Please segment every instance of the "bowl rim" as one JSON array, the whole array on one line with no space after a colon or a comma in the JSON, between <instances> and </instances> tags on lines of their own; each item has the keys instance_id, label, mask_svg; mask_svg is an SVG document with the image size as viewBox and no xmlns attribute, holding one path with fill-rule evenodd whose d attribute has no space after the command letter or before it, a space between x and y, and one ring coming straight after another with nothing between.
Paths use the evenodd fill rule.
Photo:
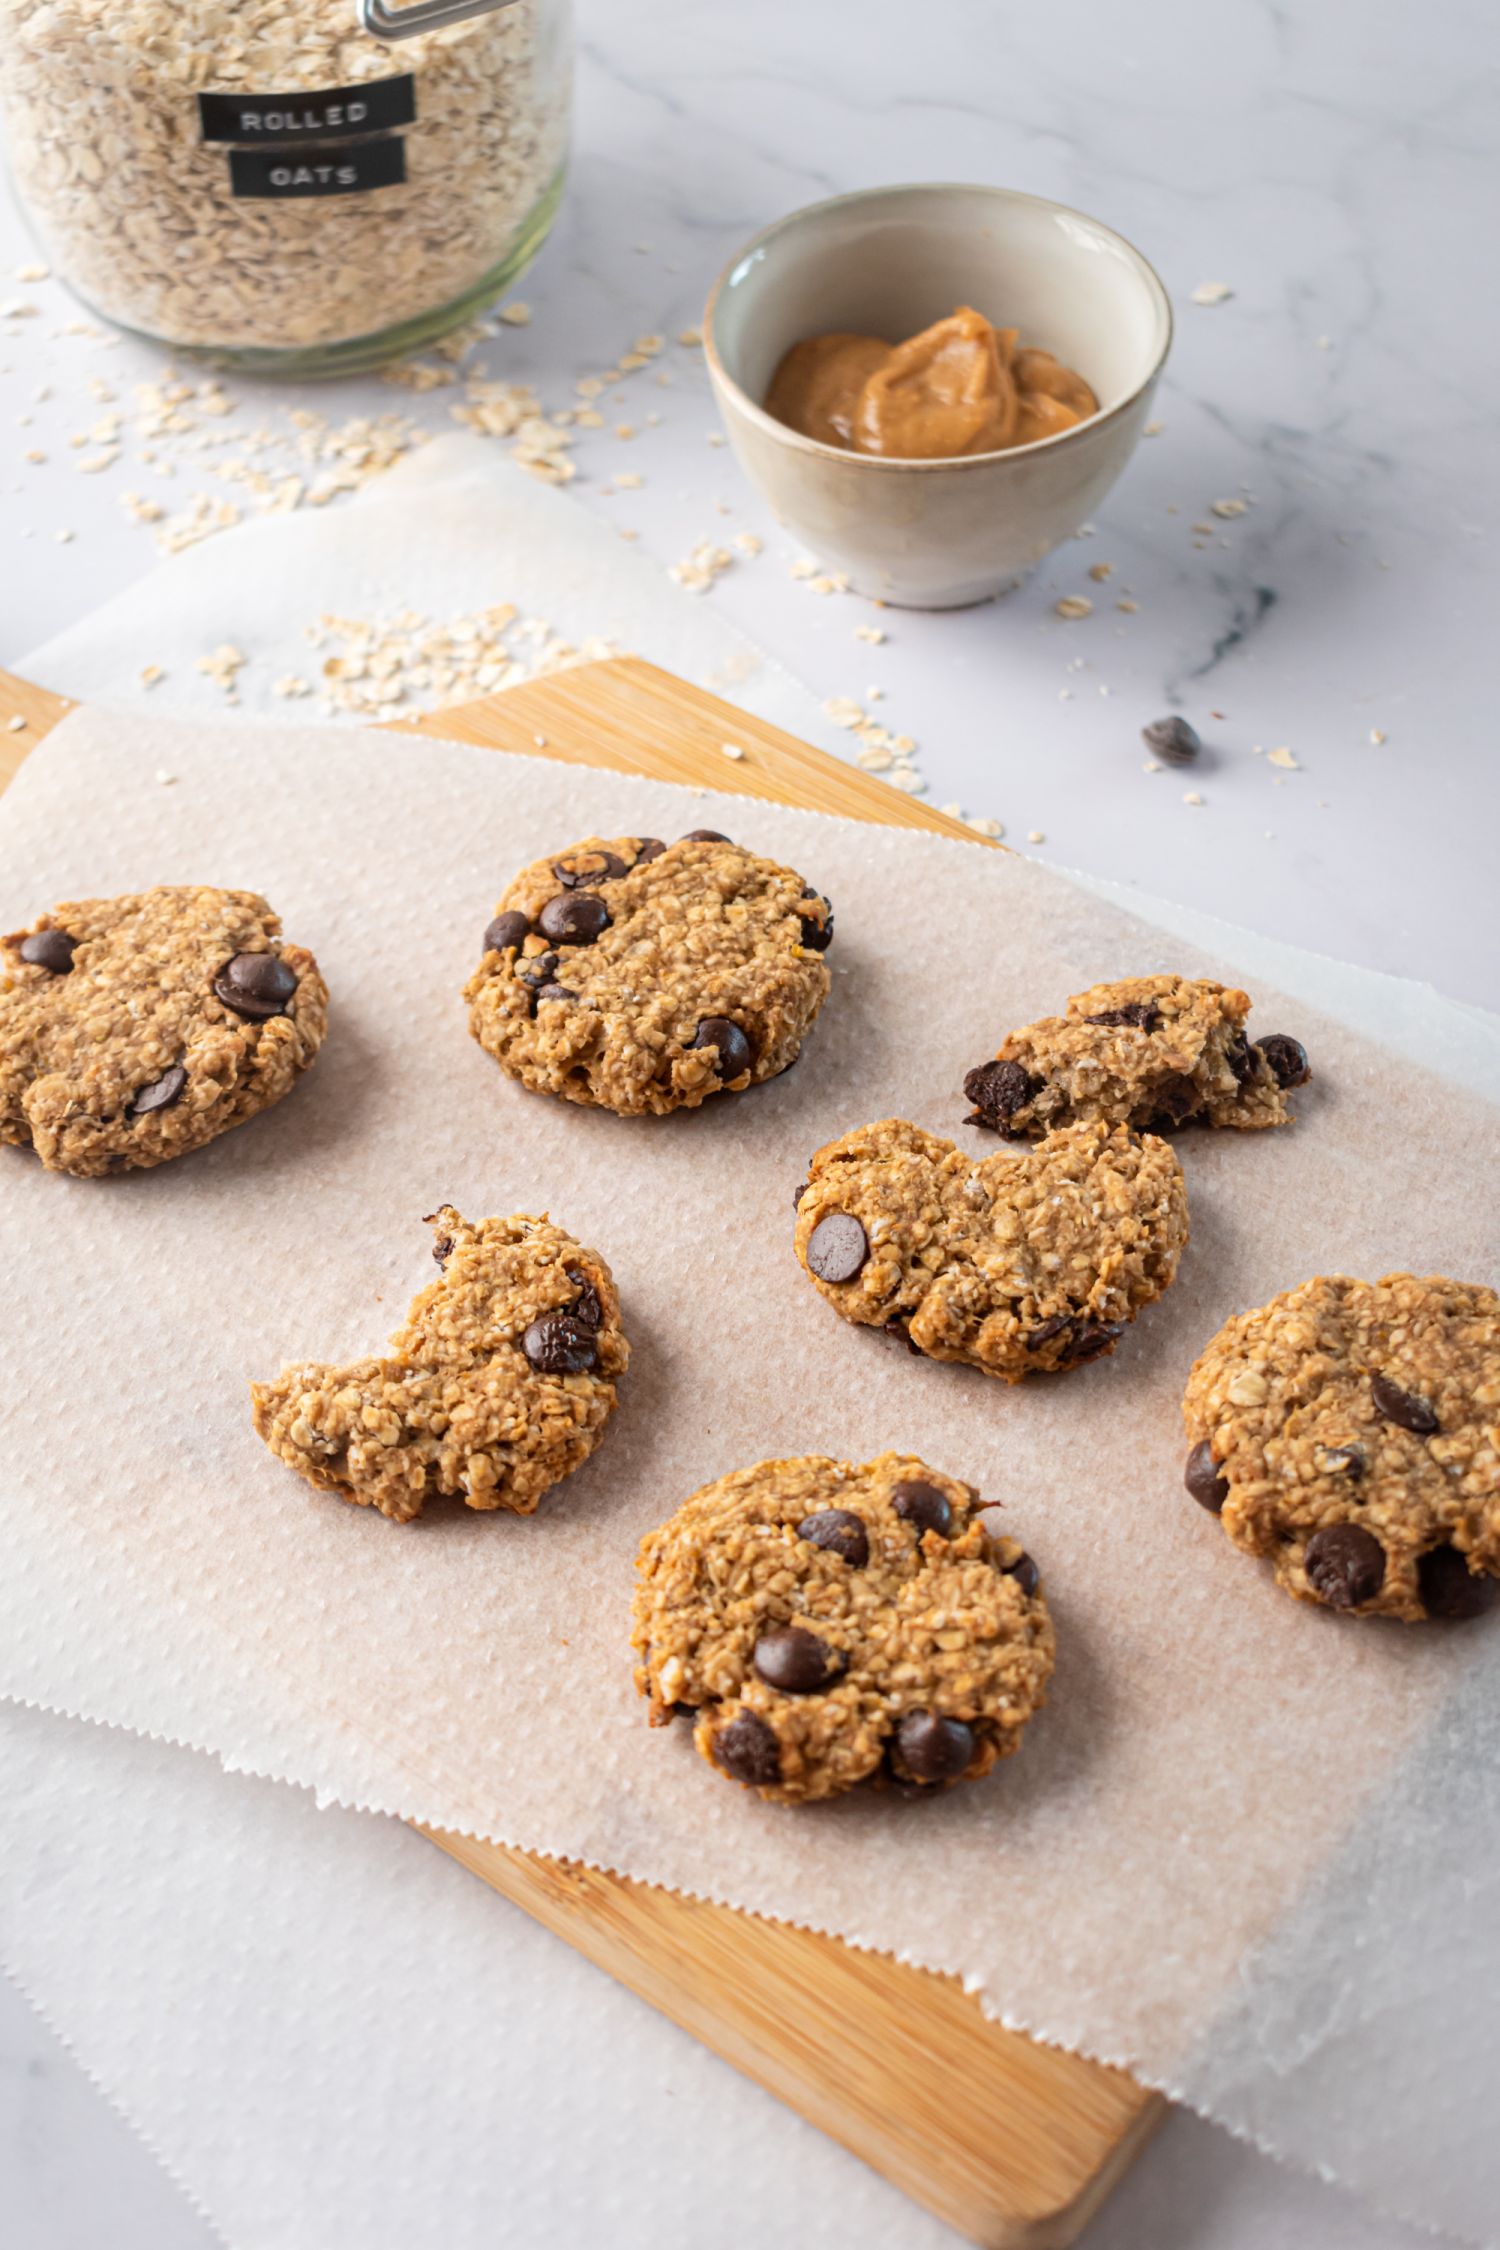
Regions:
<instances>
[{"instance_id":1,"label":"bowl rim","mask_svg":"<svg viewBox=\"0 0 1500 2250\"><path fill-rule=\"evenodd\" d=\"M712 285L702 318L703 346L712 381L766 434L791 450L873 471L937 474L1035 457L1074 443L1126 415L1158 379L1176 337L1172 300L1157 270L1137 245L1095 214L1028 191L982 182L919 181L881 184L803 205L774 220L745 242L728 259ZM715 337L715 320L733 274L753 255L798 224L881 198L954 194L978 194L1010 205L1027 204L1056 215L1080 220L1111 238L1134 260L1164 319L1160 346L1141 380L1121 400L1061 432L1025 445L951 457L884 456L861 453L808 437L768 413L725 368Z\"/></svg>"}]
</instances>

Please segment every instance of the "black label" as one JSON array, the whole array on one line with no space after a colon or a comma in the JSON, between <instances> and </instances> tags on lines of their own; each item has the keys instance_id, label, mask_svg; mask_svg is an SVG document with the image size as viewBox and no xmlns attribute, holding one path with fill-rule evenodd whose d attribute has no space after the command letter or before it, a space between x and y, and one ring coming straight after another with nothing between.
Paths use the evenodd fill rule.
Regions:
<instances>
[{"instance_id":1,"label":"black label","mask_svg":"<svg viewBox=\"0 0 1500 2250\"><path fill-rule=\"evenodd\" d=\"M273 199L330 196L357 193L402 183L406 177L404 142L399 136L352 146L311 146L292 151L231 149L229 158L232 193L237 197Z\"/></svg>"},{"instance_id":2,"label":"black label","mask_svg":"<svg viewBox=\"0 0 1500 2250\"><path fill-rule=\"evenodd\" d=\"M309 92L253 94L199 93L198 100L203 141L269 146L356 136L414 123L416 115L414 76L409 73L350 87Z\"/></svg>"}]
</instances>

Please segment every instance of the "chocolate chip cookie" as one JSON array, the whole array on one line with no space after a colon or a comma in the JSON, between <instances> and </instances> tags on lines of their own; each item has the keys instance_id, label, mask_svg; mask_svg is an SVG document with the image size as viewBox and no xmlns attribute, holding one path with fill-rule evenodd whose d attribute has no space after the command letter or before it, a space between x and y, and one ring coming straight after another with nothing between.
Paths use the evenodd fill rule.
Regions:
<instances>
[{"instance_id":1,"label":"chocolate chip cookie","mask_svg":"<svg viewBox=\"0 0 1500 2250\"><path fill-rule=\"evenodd\" d=\"M1190 1229L1181 1163L1165 1141L1096 1122L1057 1130L1028 1152L973 1161L951 1143L904 1120L887 1120L849 1133L816 1153L796 1201L795 1247L800 1261L825 1299L848 1321L895 1332L927 1357L968 1363L1006 1381L1071 1369L1113 1350L1126 1325L1171 1284Z\"/></svg>"},{"instance_id":2,"label":"chocolate chip cookie","mask_svg":"<svg viewBox=\"0 0 1500 2250\"><path fill-rule=\"evenodd\" d=\"M1192 1123L1257 1130L1290 1122L1285 1093L1311 1076L1307 1053L1294 1037L1273 1033L1251 1043L1243 1027L1251 1005L1247 993L1209 981L1160 974L1097 985L1067 1000L1067 1015L1045 1018L1008 1035L996 1058L967 1072L963 1093L975 1106L969 1122L1018 1138L1037 1138L1060 1126L1080 1121L1127 1125L1137 1131L1169 1131Z\"/></svg>"},{"instance_id":3,"label":"chocolate chip cookie","mask_svg":"<svg viewBox=\"0 0 1500 2250\"><path fill-rule=\"evenodd\" d=\"M637 1690L650 1698L652 1725L688 1717L699 1752L722 1773L772 1800L792 1805L834 1796L879 1773L920 1789L978 1778L1018 1747L1026 1722L1041 1704L1053 1665L1054 1635L1036 1564L1014 1539L1001 1535L975 1489L908 1454L887 1453L862 1467L821 1457L768 1461L731 1473L697 1492L641 1543L634 1611Z\"/></svg>"},{"instance_id":4,"label":"chocolate chip cookie","mask_svg":"<svg viewBox=\"0 0 1500 2250\"><path fill-rule=\"evenodd\" d=\"M1184 1478L1190 1495L1216 1515L1234 1545L1272 1562L1278 1583L1293 1596L1348 1614L1456 1620L1492 1606L1500 1577L1500 1297L1486 1287L1396 1272L1373 1284L1341 1276L1319 1277L1225 1324L1192 1369L1183 1403L1191 1451Z\"/></svg>"},{"instance_id":5,"label":"chocolate chip cookie","mask_svg":"<svg viewBox=\"0 0 1500 2250\"><path fill-rule=\"evenodd\" d=\"M533 1089L629 1115L698 1107L710 1094L739 1092L790 1067L830 988L824 955L833 935L829 902L792 870L751 853L714 831L696 830L669 846L654 838L587 839L528 867L511 883L484 935L484 956L465 989L472 1034L507 1074Z\"/></svg>"},{"instance_id":6,"label":"chocolate chip cookie","mask_svg":"<svg viewBox=\"0 0 1500 2250\"><path fill-rule=\"evenodd\" d=\"M33 1150L47 1168L85 1178L155 1166L203 1145L282 1099L316 1055L326 1028L328 993L311 952L281 941L279 919L258 894L199 886L163 886L139 894L62 903L31 927L0 938L0 1141Z\"/></svg>"},{"instance_id":7,"label":"chocolate chip cookie","mask_svg":"<svg viewBox=\"0 0 1500 2250\"><path fill-rule=\"evenodd\" d=\"M544 1218L521 1215L471 1224L445 1205L431 1219L441 1277L417 1295L387 1354L340 1366L300 1363L252 1389L254 1428L276 1455L315 1486L405 1523L437 1495L458 1497L473 1509L532 1513L547 1490L589 1458L616 1403L616 1381L629 1364L617 1293L605 1260Z\"/></svg>"}]
</instances>

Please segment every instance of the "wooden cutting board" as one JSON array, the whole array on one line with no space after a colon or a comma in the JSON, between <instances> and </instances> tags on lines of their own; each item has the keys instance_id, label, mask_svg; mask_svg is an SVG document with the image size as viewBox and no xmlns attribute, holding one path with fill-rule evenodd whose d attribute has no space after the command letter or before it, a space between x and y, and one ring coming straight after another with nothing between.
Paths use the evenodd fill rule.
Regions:
<instances>
[{"instance_id":1,"label":"wooden cutting board","mask_svg":"<svg viewBox=\"0 0 1500 2250\"><path fill-rule=\"evenodd\" d=\"M956 1982L814 1934L573 1864L427 1829L434 1843L986 2250L1055 2250L1072 2243L1159 2120L1166 2105L1123 2073L1033 2042L992 2024ZM628 658L575 669L397 729L608 768L978 841L962 824L643 662ZM71 708L66 700L0 672L0 789L10 782L29 749ZM39 874L37 898L7 903L12 918L44 907L48 888Z\"/></svg>"}]
</instances>

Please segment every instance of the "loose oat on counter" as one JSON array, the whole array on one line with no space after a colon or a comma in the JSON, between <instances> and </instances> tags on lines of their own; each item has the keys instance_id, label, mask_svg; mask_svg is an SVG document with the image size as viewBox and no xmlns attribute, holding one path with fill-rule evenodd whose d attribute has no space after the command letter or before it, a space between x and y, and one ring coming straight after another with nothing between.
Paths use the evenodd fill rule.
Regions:
<instances>
[{"instance_id":1,"label":"loose oat on counter","mask_svg":"<svg viewBox=\"0 0 1500 2250\"><path fill-rule=\"evenodd\" d=\"M465 988L472 1034L507 1074L533 1090L631 1115L697 1107L712 1094L743 1091L790 1068L831 987L823 954L833 938L833 909L796 871L742 849L715 830L696 830L670 845L651 837L588 838L524 869L507 888L484 935L483 958Z\"/></svg>"},{"instance_id":2,"label":"loose oat on counter","mask_svg":"<svg viewBox=\"0 0 1500 2250\"><path fill-rule=\"evenodd\" d=\"M326 1029L328 993L311 952L282 941L280 920L256 893L166 885L141 894L61 903L27 930L0 937L0 1141L33 1150L47 1168L86 1177L152 1167L203 1145L279 1101L316 1057Z\"/></svg>"},{"instance_id":3,"label":"loose oat on counter","mask_svg":"<svg viewBox=\"0 0 1500 2250\"><path fill-rule=\"evenodd\" d=\"M795 1198L796 1255L824 1299L847 1321L897 1334L915 1351L939 1360L964 1362L1013 1384L1030 1374L1067 1371L1111 1351L1127 1324L1171 1285L1190 1228L1182 1168L1167 1142L1102 1124L1075 1125L1055 1132L1026 1154L972 1161L949 1142L905 1120L888 1120L853 1131L818 1151Z\"/></svg>"},{"instance_id":4,"label":"loose oat on counter","mask_svg":"<svg viewBox=\"0 0 1500 2250\"><path fill-rule=\"evenodd\" d=\"M1017 1541L991 1530L976 1488L932 1469L915 1454L887 1453L862 1467L823 1457L768 1461L731 1473L693 1495L641 1544L634 1610L637 1690L650 1698L652 1724L688 1717L699 1753L715 1768L769 1800L795 1805L838 1795L879 1774L918 1790L979 1778L1020 1745L1023 1729L1042 1703L1053 1666L1054 1635L1036 1564Z\"/></svg>"},{"instance_id":5,"label":"loose oat on counter","mask_svg":"<svg viewBox=\"0 0 1500 2250\"><path fill-rule=\"evenodd\" d=\"M1500 1297L1484 1286L1395 1272L1372 1284L1344 1276L1319 1277L1225 1324L1193 1367L1182 1406L1189 1439L1185 1486L1242 1551L1271 1560L1278 1584L1295 1597L1349 1614L1460 1621L1492 1607L1500 1588Z\"/></svg>"},{"instance_id":6,"label":"loose oat on counter","mask_svg":"<svg viewBox=\"0 0 1500 2250\"><path fill-rule=\"evenodd\" d=\"M975 1105L970 1122L1013 1137L1038 1138L1068 1123L1093 1120L1164 1132L1193 1122L1252 1130L1289 1122L1284 1093L1311 1077L1307 1055L1298 1040L1274 1033L1251 1042L1244 1031L1250 996L1212 981L1160 975L1099 984L1067 1000L1067 1015L1042 1019L1007 1036L995 1059L972 1068L964 1079L964 1096Z\"/></svg>"},{"instance_id":7,"label":"loose oat on counter","mask_svg":"<svg viewBox=\"0 0 1500 2250\"><path fill-rule=\"evenodd\" d=\"M387 1354L339 1366L300 1362L252 1390L255 1429L274 1454L313 1485L401 1522L413 1520L433 1498L453 1495L475 1510L532 1513L547 1490L582 1464L595 1449L617 1401L616 1383L630 1360L615 1285L606 1261L545 1218L520 1215L470 1224L446 1204L431 1216L441 1277L417 1295Z\"/></svg>"}]
</instances>

